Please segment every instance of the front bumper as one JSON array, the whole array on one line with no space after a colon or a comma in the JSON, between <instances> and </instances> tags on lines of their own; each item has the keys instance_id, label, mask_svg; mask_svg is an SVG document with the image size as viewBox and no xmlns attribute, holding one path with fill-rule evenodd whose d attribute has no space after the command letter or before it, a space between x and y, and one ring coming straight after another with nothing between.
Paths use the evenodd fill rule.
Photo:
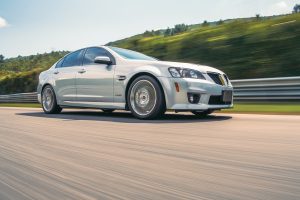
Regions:
<instances>
[{"instance_id":1,"label":"front bumper","mask_svg":"<svg viewBox=\"0 0 300 200\"><path fill-rule=\"evenodd\" d=\"M41 94L37 94L38 102L41 103Z\"/></svg>"},{"instance_id":2,"label":"front bumper","mask_svg":"<svg viewBox=\"0 0 300 200\"><path fill-rule=\"evenodd\" d=\"M220 104L216 103L217 102L212 103L211 98L222 97L223 91L233 91L233 87L230 85L219 85L215 83L205 80L194 79L184 78L178 78L158 77L164 89L166 99L166 103L167 109L180 111L181 110L213 110L228 109L233 107L233 97L230 102L231 103L220 102ZM199 103L195 104L190 103L188 99L188 93L199 94L200 98ZM179 87L179 93L176 89L175 83L177 83Z\"/></svg>"}]
</instances>

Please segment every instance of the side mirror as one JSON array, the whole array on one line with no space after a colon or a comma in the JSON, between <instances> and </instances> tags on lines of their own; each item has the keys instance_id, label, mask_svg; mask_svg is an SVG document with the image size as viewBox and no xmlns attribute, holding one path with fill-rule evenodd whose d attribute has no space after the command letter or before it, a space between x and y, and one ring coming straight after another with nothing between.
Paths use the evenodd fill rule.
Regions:
<instances>
[{"instance_id":1,"label":"side mirror","mask_svg":"<svg viewBox=\"0 0 300 200\"><path fill-rule=\"evenodd\" d=\"M112 62L109 57L105 56L97 56L94 60L95 63L101 64L105 64L109 65L113 63Z\"/></svg>"}]
</instances>

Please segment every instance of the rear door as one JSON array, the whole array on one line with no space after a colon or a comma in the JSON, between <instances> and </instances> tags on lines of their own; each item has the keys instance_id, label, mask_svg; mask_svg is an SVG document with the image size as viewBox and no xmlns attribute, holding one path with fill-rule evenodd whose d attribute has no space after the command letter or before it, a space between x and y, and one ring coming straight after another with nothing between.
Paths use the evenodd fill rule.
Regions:
<instances>
[{"instance_id":1,"label":"rear door","mask_svg":"<svg viewBox=\"0 0 300 200\"><path fill-rule=\"evenodd\" d=\"M55 88L56 94L59 104L67 104L76 100L76 86L75 88L76 75L78 71L82 66L82 61L85 48L74 52L70 54L65 57L58 63L54 72Z\"/></svg>"}]
</instances>

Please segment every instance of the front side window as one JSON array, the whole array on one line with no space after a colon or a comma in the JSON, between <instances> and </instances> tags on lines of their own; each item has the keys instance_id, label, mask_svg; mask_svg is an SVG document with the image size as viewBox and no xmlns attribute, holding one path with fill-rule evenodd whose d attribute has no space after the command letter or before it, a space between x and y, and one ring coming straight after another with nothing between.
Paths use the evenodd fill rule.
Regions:
<instances>
[{"instance_id":1,"label":"front side window","mask_svg":"<svg viewBox=\"0 0 300 200\"><path fill-rule=\"evenodd\" d=\"M81 66L82 62L82 55L84 51L85 50L79 50L77 51L76 51L70 54L65 57L63 63L61 67L68 67L77 66Z\"/></svg>"},{"instance_id":2,"label":"front side window","mask_svg":"<svg viewBox=\"0 0 300 200\"><path fill-rule=\"evenodd\" d=\"M122 49L123 48L112 47L108 47L112 50L118 54L122 57L126 59L137 60L155 61L156 61L158 60L154 58L143 54L141 53L130 50Z\"/></svg>"},{"instance_id":3,"label":"front side window","mask_svg":"<svg viewBox=\"0 0 300 200\"><path fill-rule=\"evenodd\" d=\"M102 48L94 47L90 47L92 48L88 48L84 56L83 65L88 65L95 64L95 62L94 61L97 56L105 56L109 57L109 56L106 50Z\"/></svg>"},{"instance_id":4,"label":"front side window","mask_svg":"<svg viewBox=\"0 0 300 200\"><path fill-rule=\"evenodd\" d=\"M64 59L63 57L60 61L59 59L59 63L58 61L55 68L59 68L62 67L62 64L64 60Z\"/></svg>"}]
</instances>

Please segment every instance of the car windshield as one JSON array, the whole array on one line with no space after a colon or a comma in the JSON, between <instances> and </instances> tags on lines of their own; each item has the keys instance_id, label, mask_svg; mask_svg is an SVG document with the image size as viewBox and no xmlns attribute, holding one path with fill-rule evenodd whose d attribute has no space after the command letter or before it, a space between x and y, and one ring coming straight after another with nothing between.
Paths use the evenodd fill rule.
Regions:
<instances>
[{"instance_id":1,"label":"car windshield","mask_svg":"<svg viewBox=\"0 0 300 200\"><path fill-rule=\"evenodd\" d=\"M130 50L122 49L123 48L112 47L108 47L112 50L118 54L122 57L126 59L137 60L143 60L152 61L156 61L158 60L154 58L143 54L141 53Z\"/></svg>"}]
</instances>

